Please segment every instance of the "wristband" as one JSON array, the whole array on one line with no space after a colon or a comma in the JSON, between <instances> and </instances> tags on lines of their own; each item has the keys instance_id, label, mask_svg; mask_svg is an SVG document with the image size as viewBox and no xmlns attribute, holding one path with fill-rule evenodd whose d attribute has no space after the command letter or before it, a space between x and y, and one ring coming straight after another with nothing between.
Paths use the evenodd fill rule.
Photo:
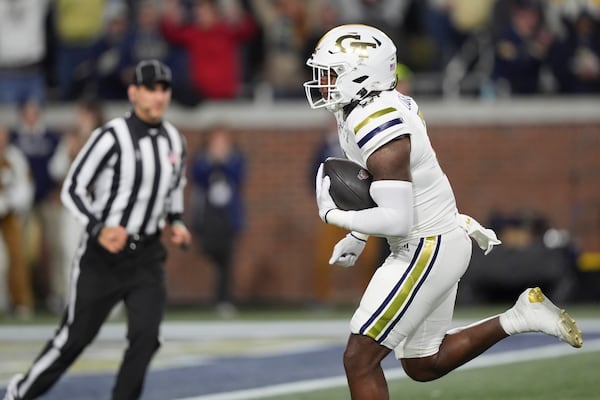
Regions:
<instances>
[{"instance_id":1,"label":"wristband","mask_svg":"<svg viewBox=\"0 0 600 400\"><path fill-rule=\"evenodd\" d=\"M325 223L329 223L327 219L327 215L332 211L334 210L333 208L328 210L327 210L323 218L323 219Z\"/></svg>"},{"instance_id":2,"label":"wristband","mask_svg":"<svg viewBox=\"0 0 600 400\"><path fill-rule=\"evenodd\" d=\"M369 236L365 234L360 233L360 232L353 231L349 234L353 237L358 240L366 243Z\"/></svg>"}]
</instances>

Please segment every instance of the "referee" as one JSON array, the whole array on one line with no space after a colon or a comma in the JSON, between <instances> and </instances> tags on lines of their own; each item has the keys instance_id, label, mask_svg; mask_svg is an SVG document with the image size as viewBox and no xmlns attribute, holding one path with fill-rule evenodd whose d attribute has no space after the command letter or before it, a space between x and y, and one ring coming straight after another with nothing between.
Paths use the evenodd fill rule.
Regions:
<instances>
[{"instance_id":1,"label":"referee","mask_svg":"<svg viewBox=\"0 0 600 400\"><path fill-rule=\"evenodd\" d=\"M4 400L33 399L48 391L94 338L115 305L124 301L128 323L127 336L128 344L112 392L112 400L133 400L141 396L145 375L152 357L160 346L159 331L166 301L166 288L164 266L167 253L160 240L162 228L168 223L172 243L181 247L190 245L191 236L182 221L185 155L185 143L177 129L162 118L171 100L171 73L168 67L156 60L145 60L136 66L133 82L128 88L128 97L134 108L128 115L111 120L103 127L95 130L72 164L63 186L61 195L64 205L86 226L73 262L69 300L60 325L25 375L17 375L11 378Z\"/></svg>"}]
</instances>

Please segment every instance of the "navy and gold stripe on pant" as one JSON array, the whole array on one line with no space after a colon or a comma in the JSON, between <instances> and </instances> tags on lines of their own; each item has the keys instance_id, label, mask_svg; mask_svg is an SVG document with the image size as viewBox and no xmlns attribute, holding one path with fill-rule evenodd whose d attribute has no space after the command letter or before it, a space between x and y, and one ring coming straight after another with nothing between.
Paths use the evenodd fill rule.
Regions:
<instances>
[{"instance_id":1,"label":"navy and gold stripe on pant","mask_svg":"<svg viewBox=\"0 0 600 400\"><path fill-rule=\"evenodd\" d=\"M412 259L408 267L400 279L393 287L382 303L361 328L358 333L370 337L379 343L383 342L397 323L407 310L425 280L429 274L436 260L441 241L441 236L434 236L420 239L418 246Z\"/></svg>"}]
</instances>

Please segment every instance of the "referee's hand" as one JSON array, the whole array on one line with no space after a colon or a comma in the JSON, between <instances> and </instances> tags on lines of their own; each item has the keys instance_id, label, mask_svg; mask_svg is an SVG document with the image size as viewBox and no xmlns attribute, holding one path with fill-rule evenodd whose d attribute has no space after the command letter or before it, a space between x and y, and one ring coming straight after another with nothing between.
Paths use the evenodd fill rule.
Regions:
<instances>
[{"instance_id":1,"label":"referee's hand","mask_svg":"<svg viewBox=\"0 0 600 400\"><path fill-rule=\"evenodd\" d=\"M189 248L191 241L191 235L189 231L186 226L180 223L171 225L171 242L179 247L183 250L187 250Z\"/></svg>"},{"instance_id":2,"label":"referee's hand","mask_svg":"<svg viewBox=\"0 0 600 400\"><path fill-rule=\"evenodd\" d=\"M102 229L98 237L98 242L108 251L112 253L117 253L121 251L125 247L128 237L127 231L124 227L120 226L114 226L112 227L106 226L102 228Z\"/></svg>"}]
</instances>

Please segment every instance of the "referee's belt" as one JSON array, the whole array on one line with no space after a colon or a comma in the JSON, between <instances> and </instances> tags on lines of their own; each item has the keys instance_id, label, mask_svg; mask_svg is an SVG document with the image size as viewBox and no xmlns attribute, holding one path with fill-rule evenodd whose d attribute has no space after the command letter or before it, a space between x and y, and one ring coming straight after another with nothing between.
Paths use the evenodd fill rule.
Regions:
<instances>
[{"instance_id":1,"label":"referee's belt","mask_svg":"<svg viewBox=\"0 0 600 400\"><path fill-rule=\"evenodd\" d=\"M134 234L128 235L127 244L127 248L134 251L139 248L147 245L160 239L161 234L159 230L156 233L148 235L144 234Z\"/></svg>"}]
</instances>

